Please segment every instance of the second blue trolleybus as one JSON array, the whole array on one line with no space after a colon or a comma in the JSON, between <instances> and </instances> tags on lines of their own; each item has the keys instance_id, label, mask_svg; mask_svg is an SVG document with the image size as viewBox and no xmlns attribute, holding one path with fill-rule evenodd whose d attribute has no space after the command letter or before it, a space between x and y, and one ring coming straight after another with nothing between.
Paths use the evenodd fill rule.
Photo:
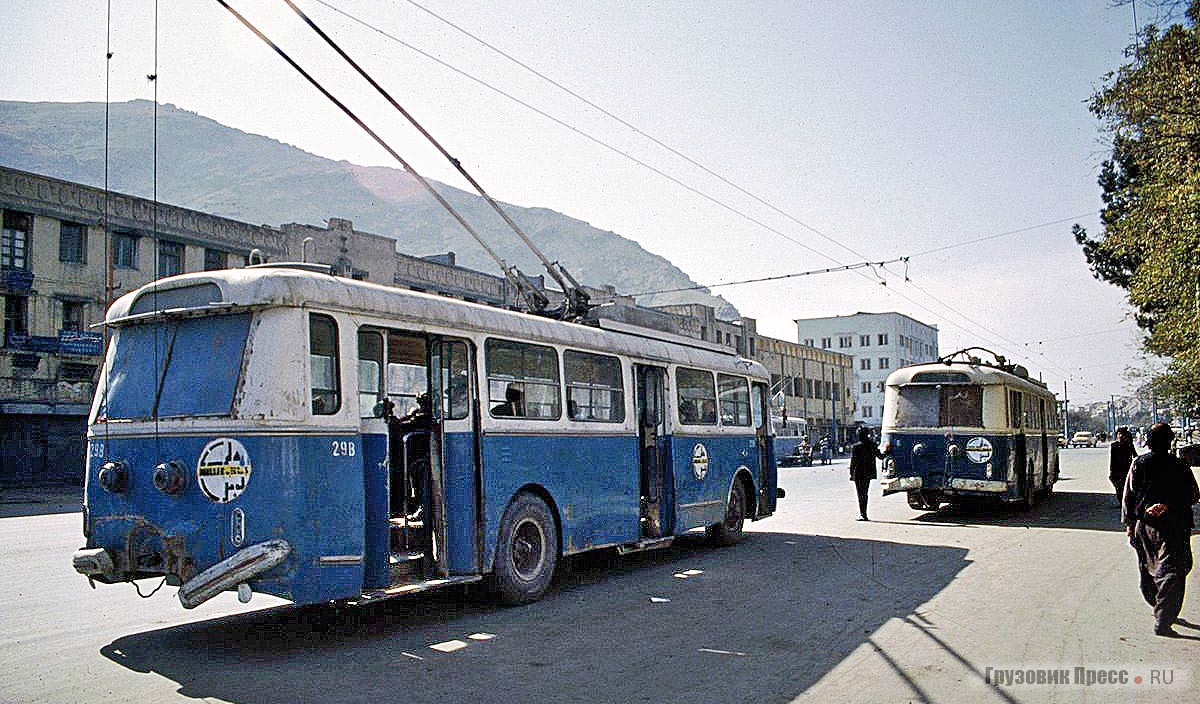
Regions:
<instances>
[{"instance_id":1,"label":"second blue trolleybus","mask_svg":"<svg viewBox=\"0 0 1200 704\"><path fill-rule=\"evenodd\" d=\"M936 510L942 502L983 499L1029 507L1038 495L1051 492L1059 474L1058 453L1059 428L1056 398L1042 382L1030 378L1023 367L1008 364L1000 357L988 364L964 350L931 363L906 367L893 372L886 381L882 439L886 457L881 481L884 495L905 492L913 509Z\"/></svg>"},{"instance_id":2,"label":"second blue trolleybus","mask_svg":"<svg viewBox=\"0 0 1200 704\"><path fill-rule=\"evenodd\" d=\"M770 516L778 498L764 367L713 345L643 330L572 323L328 275L307 266L263 266L166 278L121 297L106 314L112 337L89 424L83 547L73 556L76 570L105 584L157 576L179 586L178 599L189 609L228 589L247 600L255 590L301 603L371 600L488 578L501 600L516 604L541 597L562 556L607 546L626 551L667 545L678 534L703 527L720 544L738 541L745 521Z\"/></svg>"}]
</instances>

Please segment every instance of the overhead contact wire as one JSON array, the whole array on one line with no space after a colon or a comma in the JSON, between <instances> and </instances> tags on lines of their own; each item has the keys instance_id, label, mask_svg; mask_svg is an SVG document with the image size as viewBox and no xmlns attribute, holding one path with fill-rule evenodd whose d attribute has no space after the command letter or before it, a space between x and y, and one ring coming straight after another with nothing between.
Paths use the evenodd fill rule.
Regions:
<instances>
[{"instance_id":1,"label":"overhead contact wire","mask_svg":"<svg viewBox=\"0 0 1200 704\"><path fill-rule=\"evenodd\" d=\"M526 304L532 306L525 293L525 289L515 277L506 263L436 189L385 141L351 110L246 18L229 5L225 0L215 0L256 36L274 51L325 97L353 121L404 168L480 245L485 251L500 267L509 281L526 300Z\"/></svg>"}]
</instances>

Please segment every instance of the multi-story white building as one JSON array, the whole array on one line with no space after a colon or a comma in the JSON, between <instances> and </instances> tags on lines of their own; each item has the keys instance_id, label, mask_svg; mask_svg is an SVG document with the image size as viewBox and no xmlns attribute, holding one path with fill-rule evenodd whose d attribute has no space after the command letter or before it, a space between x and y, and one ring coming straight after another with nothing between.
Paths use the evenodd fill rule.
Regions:
<instances>
[{"instance_id":1,"label":"multi-story white building","mask_svg":"<svg viewBox=\"0 0 1200 704\"><path fill-rule=\"evenodd\" d=\"M800 344L836 351L853 357L854 378L853 389L857 401L855 419L870 427L881 426L885 380L892 371L901 367L934 360L938 357L938 328L896 312L874 313L859 312L852 315L795 320Z\"/></svg>"}]
</instances>

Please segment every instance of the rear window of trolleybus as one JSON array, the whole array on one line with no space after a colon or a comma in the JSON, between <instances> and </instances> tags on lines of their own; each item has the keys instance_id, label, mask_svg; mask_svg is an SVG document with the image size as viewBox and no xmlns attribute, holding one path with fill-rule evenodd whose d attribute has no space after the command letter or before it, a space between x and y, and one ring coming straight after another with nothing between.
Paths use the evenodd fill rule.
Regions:
<instances>
[{"instance_id":1,"label":"rear window of trolleybus","mask_svg":"<svg viewBox=\"0 0 1200 704\"><path fill-rule=\"evenodd\" d=\"M188 318L125 326L117 330L112 350L112 368L107 372L106 391L100 403L97 421L135 421L199 416L218 417L231 415L249 329L250 313Z\"/></svg>"},{"instance_id":2,"label":"rear window of trolleybus","mask_svg":"<svg viewBox=\"0 0 1200 704\"><path fill-rule=\"evenodd\" d=\"M913 385L894 387L895 403L891 404L892 412L889 425L899 428L910 427L983 427L982 387L976 385L940 384L936 385Z\"/></svg>"}]
</instances>

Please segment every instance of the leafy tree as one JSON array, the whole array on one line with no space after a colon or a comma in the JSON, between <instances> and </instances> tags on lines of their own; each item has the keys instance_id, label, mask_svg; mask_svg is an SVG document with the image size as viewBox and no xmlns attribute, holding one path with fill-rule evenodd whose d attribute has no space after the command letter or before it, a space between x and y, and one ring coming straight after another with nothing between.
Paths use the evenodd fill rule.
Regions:
<instances>
[{"instance_id":1,"label":"leafy tree","mask_svg":"<svg viewBox=\"0 0 1200 704\"><path fill-rule=\"evenodd\" d=\"M1162 30L1152 25L1143 30L1129 53L1132 60L1106 76L1105 85L1093 96L1089 106L1112 139L1112 156L1104 162L1098 182L1104 206L1100 218L1104 234L1094 239L1078 224L1072 231L1096 277L1127 290L1138 323L1146 332L1144 347L1149 352L1171 358L1168 368L1154 382L1154 388L1181 409L1200 411L1200 325L1197 314L1197 288L1200 271L1200 29L1200 0L1192 0L1187 6L1184 22Z\"/></svg>"}]
</instances>

